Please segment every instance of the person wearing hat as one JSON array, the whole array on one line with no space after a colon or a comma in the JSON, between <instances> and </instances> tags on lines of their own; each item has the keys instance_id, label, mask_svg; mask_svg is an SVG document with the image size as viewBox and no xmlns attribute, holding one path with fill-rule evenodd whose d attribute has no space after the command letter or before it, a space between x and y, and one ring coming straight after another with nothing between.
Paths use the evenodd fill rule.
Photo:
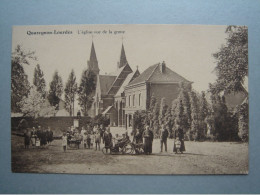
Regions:
<instances>
[{"instance_id":1,"label":"person wearing hat","mask_svg":"<svg viewBox=\"0 0 260 195\"><path fill-rule=\"evenodd\" d=\"M149 128L149 126L146 126L144 133L143 131L144 146L144 153L147 154L151 154L152 152L152 147L153 137L153 133Z\"/></svg>"}]
</instances>

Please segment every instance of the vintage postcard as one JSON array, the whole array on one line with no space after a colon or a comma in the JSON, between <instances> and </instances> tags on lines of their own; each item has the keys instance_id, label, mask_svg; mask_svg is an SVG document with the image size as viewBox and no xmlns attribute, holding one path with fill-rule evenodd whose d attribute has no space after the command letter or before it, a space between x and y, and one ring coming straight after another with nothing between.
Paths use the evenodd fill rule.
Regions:
<instances>
[{"instance_id":1,"label":"vintage postcard","mask_svg":"<svg viewBox=\"0 0 260 195\"><path fill-rule=\"evenodd\" d=\"M14 26L12 38L11 83L11 131L12 171L16 173L61 173L84 174L248 174L248 136L249 130L248 93L248 30L246 26L175 25L61 25L59 26Z\"/></svg>"}]
</instances>

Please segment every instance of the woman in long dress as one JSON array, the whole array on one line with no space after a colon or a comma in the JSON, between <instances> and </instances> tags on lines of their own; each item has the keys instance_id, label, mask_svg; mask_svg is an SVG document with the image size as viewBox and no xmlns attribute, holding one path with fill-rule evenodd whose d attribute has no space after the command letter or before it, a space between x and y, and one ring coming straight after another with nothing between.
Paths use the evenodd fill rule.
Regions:
<instances>
[{"instance_id":1,"label":"woman in long dress","mask_svg":"<svg viewBox=\"0 0 260 195\"><path fill-rule=\"evenodd\" d=\"M149 128L149 126L146 126L146 128L144 132L143 131L144 146L144 153L147 154L151 154L152 152L152 147L153 137L153 133Z\"/></svg>"}]
</instances>

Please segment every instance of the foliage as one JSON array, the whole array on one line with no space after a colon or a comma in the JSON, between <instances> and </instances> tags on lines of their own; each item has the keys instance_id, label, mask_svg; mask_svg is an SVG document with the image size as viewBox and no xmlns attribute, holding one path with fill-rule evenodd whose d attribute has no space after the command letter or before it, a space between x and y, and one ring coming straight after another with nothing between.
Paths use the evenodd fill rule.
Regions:
<instances>
[{"instance_id":1,"label":"foliage","mask_svg":"<svg viewBox=\"0 0 260 195\"><path fill-rule=\"evenodd\" d=\"M214 127L213 127L216 138L216 139L220 141L224 141L228 140L230 134L229 130L230 131L228 123L229 115L228 110L226 105L224 96L221 98L219 94L211 94L212 107L213 115L213 119L212 117Z\"/></svg>"},{"instance_id":2,"label":"foliage","mask_svg":"<svg viewBox=\"0 0 260 195\"><path fill-rule=\"evenodd\" d=\"M131 133L135 134L137 128L138 129L139 129L141 133L145 130L145 127L147 123L146 124L147 116L147 112L145 111L136 111L133 116L133 132Z\"/></svg>"},{"instance_id":3,"label":"foliage","mask_svg":"<svg viewBox=\"0 0 260 195\"><path fill-rule=\"evenodd\" d=\"M53 76L53 78L50 84L49 94L48 95L48 99L51 105L56 107L56 109L59 109L59 104L60 100L63 90L62 78L59 76L57 71L56 70Z\"/></svg>"},{"instance_id":4,"label":"foliage","mask_svg":"<svg viewBox=\"0 0 260 195\"><path fill-rule=\"evenodd\" d=\"M108 126L110 123L109 117L108 119L107 117L102 115L103 114L98 114L98 115L94 117L92 122L94 126L95 125L98 125L96 124L101 125L101 123L104 127Z\"/></svg>"},{"instance_id":5,"label":"foliage","mask_svg":"<svg viewBox=\"0 0 260 195\"><path fill-rule=\"evenodd\" d=\"M229 92L233 91L236 92L242 90L242 84L245 78L248 74L248 28L244 26L229 26L226 31L228 35L225 46L224 44L217 53L213 54L213 56L216 60L217 65L215 69L217 76L217 81L214 86L216 92L224 91Z\"/></svg>"},{"instance_id":6,"label":"foliage","mask_svg":"<svg viewBox=\"0 0 260 195\"><path fill-rule=\"evenodd\" d=\"M41 93L44 98L45 98L46 94L46 83L44 77L43 71L41 69L39 64L38 63L34 70L34 74L33 83L35 87L36 85L36 90L40 93Z\"/></svg>"},{"instance_id":7,"label":"foliage","mask_svg":"<svg viewBox=\"0 0 260 195\"><path fill-rule=\"evenodd\" d=\"M70 113L70 116L74 115L74 106L75 98L77 90L76 76L75 75L74 70L72 70L67 81L66 86L64 92L65 90L65 106L66 110Z\"/></svg>"},{"instance_id":8,"label":"foliage","mask_svg":"<svg viewBox=\"0 0 260 195\"><path fill-rule=\"evenodd\" d=\"M190 92L191 111L191 128L189 134L190 139L200 140L204 136L201 127L201 120L199 106L199 101L197 96L195 92L193 91Z\"/></svg>"},{"instance_id":9,"label":"foliage","mask_svg":"<svg viewBox=\"0 0 260 195\"><path fill-rule=\"evenodd\" d=\"M78 101L81 108L81 110L84 116L87 116L88 109L92 107L91 106L93 101L93 93L95 89L96 85L96 84L95 80L96 76L94 72L88 70L84 70L82 73L79 89L78 87Z\"/></svg>"},{"instance_id":10,"label":"foliage","mask_svg":"<svg viewBox=\"0 0 260 195\"><path fill-rule=\"evenodd\" d=\"M238 128L239 130L238 135L242 141L247 142L248 142L249 136L249 116L248 107L248 103L245 103L241 105L238 109Z\"/></svg>"},{"instance_id":11,"label":"foliage","mask_svg":"<svg viewBox=\"0 0 260 195\"><path fill-rule=\"evenodd\" d=\"M41 93L37 91L36 87L31 87L30 92L28 95L28 97L25 96L19 103L21 108L21 112L22 112L24 116L27 116L35 118L42 116L44 116L53 115L55 112L55 108L49 105L44 98L43 98Z\"/></svg>"},{"instance_id":12,"label":"foliage","mask_svg":"<svg viewBox=\"0 0 260 195\"><path fill-rule=\"evenodd\" d=\"M161 127L165 122L165 115L167 111L168 107L168 105L167 107L165 100L166 102L165 98L162 98L161 101L159 112L159 123Z\"/></svg>"},{"instance_id":13,"label":"foliage","mask_svg":"<svg viewBox=\"0 0 260 195\"><path fill-rule=\"evenodd\" d=\"M20 45L17 45L17 46L12 54L11 67L11 111L14 112L20 112L21 110L18 103L26 96L29 94L30 86L27 75L25 73L24 69L24 65L30 65L30 60L36 60L38 59L34 56L35 52L26 52L22 49Z\"/></svg>"}]
</instances>

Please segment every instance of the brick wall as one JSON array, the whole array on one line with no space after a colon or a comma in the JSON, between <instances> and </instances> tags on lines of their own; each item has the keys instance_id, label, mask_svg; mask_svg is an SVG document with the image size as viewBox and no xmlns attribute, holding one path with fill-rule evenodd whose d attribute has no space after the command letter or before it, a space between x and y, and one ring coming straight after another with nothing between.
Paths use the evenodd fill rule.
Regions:
<instances>
[{"instance_id":1,"label":"brick wall","mask_svg":"<svg viewBox=\"0 0 260 195\"><path fill-rule=\"evenodd\" d=\"M170 106L172 105L172 101L176 99L178 96L180 92L179 84L151 84L149 94L150 92L150 98L153 94L159 102L159 104L163 97L165 98L166 102L167 105Z\"/></svg>"},{"instance_id":2,"label":"brick wall","mask_svg":"<svg viewBox=\"0 0 260 195\"><path fill-rule=\"evenodd\" d=\"M73 122L76 117L41 117L34 120L33 118L29 117L15 117L11 118L11 129L14 130L19 130L18 128L19 122L23 119L25 119L27 121L29 129L30 127L31 129L34 125L36 127L40 125L41 126L45 128L49 127L55 132L59 132L67 130L69 126L73 126ZM91 122L91 118L89 117L81 117L79 125L80 127L85 126Z\"/></svg>"}]
</instances>

